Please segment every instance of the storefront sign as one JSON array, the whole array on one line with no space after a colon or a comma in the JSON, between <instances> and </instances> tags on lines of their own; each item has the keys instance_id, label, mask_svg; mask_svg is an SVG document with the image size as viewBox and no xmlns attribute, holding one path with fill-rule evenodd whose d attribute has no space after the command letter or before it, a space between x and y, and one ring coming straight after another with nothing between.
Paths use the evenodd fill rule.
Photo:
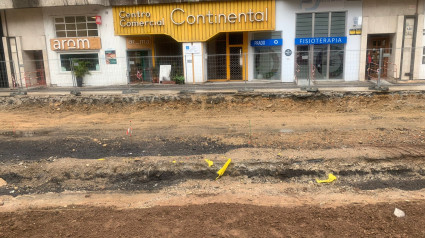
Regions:
<instances>
[{"instance_id":1,"label":"storefront sign","mask_svg":"<svg viewBox=\"0 0 425 238\"><path fill-rule=\"evenodd\" d=\"M126 39L126 43L127 49L152 49L153 45L153 42L152 37L148 36L143 36L139 37L127 37Z\"/></svg>"},{"instance_id":2,"label":"storefront sign","mask_svg":"<svg viewBox=\"0 0 425 238\"><path fill-rule=\"evenodd\" d=\"M347 37L316 37L314 38L296 38L295 41L295 45L311 45L330 44L346 44L347 42Z\"/></svg>"},{"instance_id":3,"label":"storefront sign","mask_svg":"<svg viewBox=\"0 0 425 238\"><path fill-rule=\"evenodd\" d=\"M114 26L116 35L133 35L164 34L168 35L180 42L200 42L205 41L217 34L221 32L230 32L253 31L259 30L264 31L275 29L275 0L256 1L237 0L233 1L202 2L192 3L144 5L113 7Z\"/></svg>"},{"instance_id":4,"label":"storefront sign","mask_svg":"<svg viewBox=\"0 0 425 238\"><path fill-rule=\"evenodd\" d=\"M268 39L264 40L252 40L251 42L251 46L254 47L271 46L281 46L283 44L283 40L281 39Z\"/></svg>"},{"instance_id":5,"label":"storefront sign","mask_svg":"<svg viewBox=\"0 0 425 238\"><path fill-rule=\"evenodd\" d=\"M101 49L101 41L99 37L79 37L75 38L63 38L51 39L50 42L51 46L51 50L56 51L80 50L97 50Z\"/></svg>"}]
</instances>

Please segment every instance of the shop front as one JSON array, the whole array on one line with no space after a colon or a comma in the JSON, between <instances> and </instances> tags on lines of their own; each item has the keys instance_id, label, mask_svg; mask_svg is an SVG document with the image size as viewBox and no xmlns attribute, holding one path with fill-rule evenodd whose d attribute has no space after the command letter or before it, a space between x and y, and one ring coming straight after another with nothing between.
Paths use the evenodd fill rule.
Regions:
<instances>
[{"instance_id":1,"label":"shop front","mask_svg":"<svg viewBox=\"0 0 425 238\"><path fill-rule=\"evenodd\" d=\"M323 81L328 80L337 80L352 81L359 80L360 59L361 51L362 7L362 1L336 0L309 1L289 0L276 2L276 32L282 32L283 45L282 43L282 54L281 77L283 82L296 82L303 84L307 80Z\"/></svg>"},{"instance_id":2,"label":"shop front","mask_svg":"<svg viewBox=\"0 0 425 238\"><path fill-rule=\"evenodd\" d=\"M275 30L275 0L255 1L248 1L241 0L225 2L208 2L173 4L145 5L114 7L113 12L115 35L126 38L130 80L136 71L136 76L154 78L151 74L159 74L160 82L164 76L170 78L170 74L182 74L185 78L186 83L193 83L209 81L238 81L247 80L252 69L249 69L249 40L251 32L271 32ZM151 40L149 44L130 45L129 42L147 42L147 39ZM143 60L146 56L149 60Z\"/></svg>"},{"instance_id":3,"label":"shop front","mask_svg":"<svg viewBox=\"0 0 425 238\"><path fill-rule=\"evenodd\" d=\"M150 80L155 81L151 79L153 74L152 70L155 65L155 61L154 59L155 53L154 49L153 40L151 36L138 36L134 37L126 37L127 61L128 65L129 79L130 83L140 82L144 82Z\"/></svg>"},{"instance_id":4,"label":"shop front","mask_svg":"<svg viewBox=\"0 0 425 238\"><path fill-rule=\"evenodd\" d=\"M47 49L49 72L52 86L62 86L66 87L75 86L80 86L78 81L82 81L82 86L94 86L123 85L127 84L128 76L126 71L125 56L125 41L119 37L113 35L114 31L113 27L107 22L112 22L111 8L107 7L91 6L75 6L73 7L65 7L47 8L43 9L44 26ZM79 70L87 72L77 81L77 75Z\"/></svg>"}]
</instances>

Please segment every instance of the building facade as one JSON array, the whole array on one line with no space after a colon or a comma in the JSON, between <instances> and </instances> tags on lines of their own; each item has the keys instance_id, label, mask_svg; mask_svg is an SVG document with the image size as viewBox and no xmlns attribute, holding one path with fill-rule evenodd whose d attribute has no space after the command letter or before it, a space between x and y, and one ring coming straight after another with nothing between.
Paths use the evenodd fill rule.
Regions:
<instances>
[{"instance_id":1,"label":"building facade","mask_svg":"<svg viewBox=\"0 0 425 238\"><path fill-rule=\"evenodd\" d=\"M425 79L425 70L422 64L423 53L424 1L422 0L391 1L385 0L368 0L363 2L363 22L361 46L361 58L359 75L360 80L367 78L367 71L368 65L373 65L370 67L374 72L379 58L379 49L383 48L382 61L381 60L382 67L381 76L385 78L392 78L400 80Z\"/></svg>"},{"instance_id":2,"label":"building facade","mask_svg":"<svg viewBox=\"0 0 425 238\"><path fill-rule=\"evenodd\" d=\"M197 83L221 81L270 81L296 83L306 80L332 80L347 81L366 80L373 65L369 61L375 57L380 48L385 48L385 71L382 75L401 79L425 77L423 41L422 37L424 0L409 0L408 4L381 0L266 0L262 1L246 0L224 1L167 1L160 4L154 2L93 0L89 1L76 1L72 6L54 1L38 1L17 6L13 1L2 1L1 10L4 56L2 74L8 87L45 85L50 86L76 86L74 71L81 61L86 62L91 74L84 76L84 86L124 85L130 83L166 83L175 78L183 78L186 83Z\"/></svg>"}]
</instances>

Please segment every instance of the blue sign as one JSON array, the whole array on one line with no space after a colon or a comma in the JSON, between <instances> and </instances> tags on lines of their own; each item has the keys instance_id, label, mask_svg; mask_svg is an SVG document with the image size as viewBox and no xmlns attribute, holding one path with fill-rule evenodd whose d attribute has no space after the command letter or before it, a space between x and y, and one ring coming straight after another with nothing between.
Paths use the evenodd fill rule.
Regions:
<instances>
[{"instance_id":1,"label":"blue sign","mask_svg":"<svg viewBox=\"0 0 425 238\"><path fill-rule=\"evenodd\" d=\"M347 42L347 37L316 37L314 38L296 38L295 41L295 45L311 45L330 44L346 44Z\"/></svg>"},{"instance_id":2,"label":"blue sign","mask_svg":"<svg viewBox=\"0 0 425 238\"><path fill-rule=\"evenodd\" d=\"M281 39L267 39L263 40L252 40L251 42L251 46L254 47L272 46L281 46L283 44L283 40Z\"/></svg>"}]
</instances>

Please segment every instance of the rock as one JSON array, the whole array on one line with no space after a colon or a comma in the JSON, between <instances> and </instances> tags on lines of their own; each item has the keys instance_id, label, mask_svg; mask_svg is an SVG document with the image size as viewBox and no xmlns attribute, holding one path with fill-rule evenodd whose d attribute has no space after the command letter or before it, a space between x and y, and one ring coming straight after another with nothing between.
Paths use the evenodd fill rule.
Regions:
<instances>
[{"instance_id":1,"label":"rock","mask_svg":"<svg viewBox=\"0 0 425 238\"><path fill-rule=\"evenodd\" d=\"M0 178L0 187L6 186L7 184L7 183L4 179Z\"/></svg>"},{"instance_id":2,"label":"rock","mask_svg":"<svg viewBox=\"0 0 425 238\"><path fill-rule=\"evenodd\" d=\"M4 204L4 202L0 200L0 206L3 206Z\"/></svg>"},{"instance_id":3,"label":"rock","mask_svg":"<svg viewBox=\"0 0 425 238\"><path fill-rule=\"evenodd\" d=\"M404 211L401 210L397 208L395 208L394 213L394 215L398 217L398 218L405 217L405 215Z\"/></svg>"},{"instance_id":4,"label":"rock","mask_svg":"<svg viewBox=\"0 0 425 238\"><path fill-rule=\"evenodd\" d=\"M270 104L266 106L266 108L270 108L274 105L272 104Z\"/></svg>"}]
</instances>

